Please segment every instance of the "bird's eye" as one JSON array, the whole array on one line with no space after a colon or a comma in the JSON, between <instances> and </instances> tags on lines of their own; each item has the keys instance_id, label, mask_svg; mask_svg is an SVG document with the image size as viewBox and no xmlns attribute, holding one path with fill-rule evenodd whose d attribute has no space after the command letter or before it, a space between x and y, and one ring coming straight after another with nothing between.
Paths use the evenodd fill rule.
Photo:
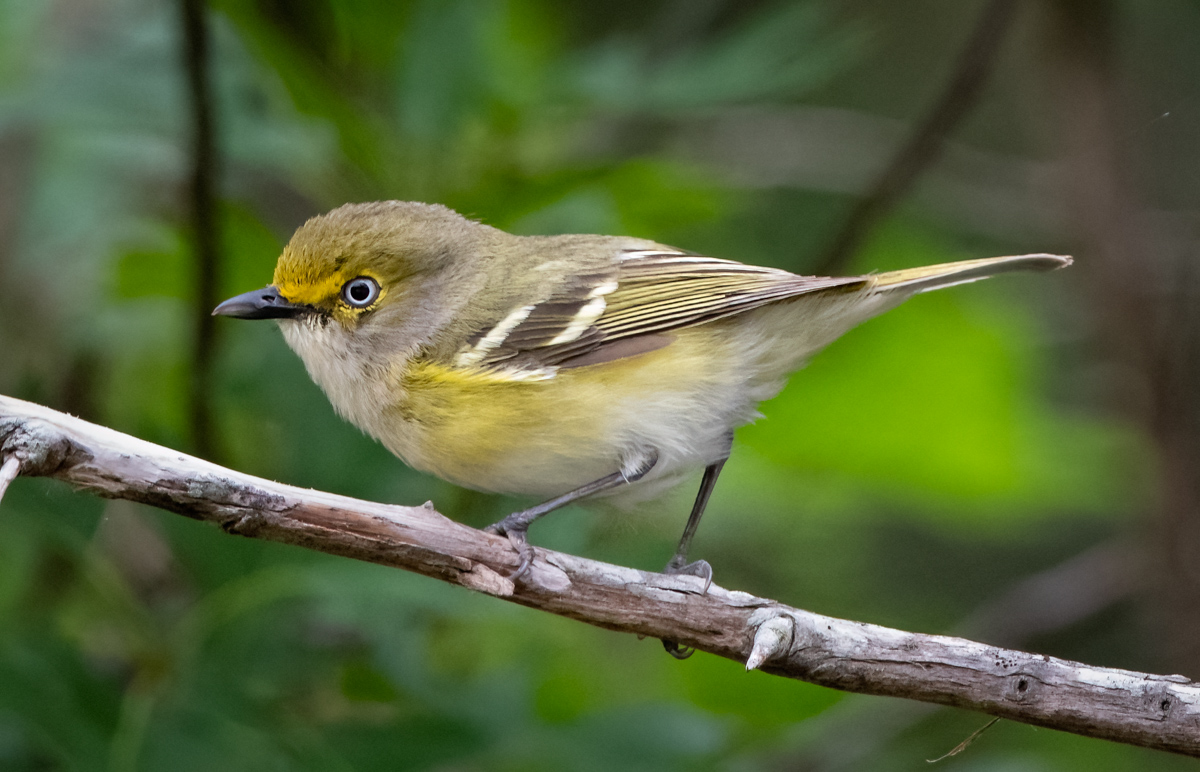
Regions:
<instances>
[{"instance_id":1,"label":"bird's eye","mask_svg":"<svg viewBox=\"0 0 1200 772\"><path fill-rule=\"evenodd\" d=\"M367 277L358 277L348 282L343 286L341 294L346 303L355 308L365 308L371 305L379 297L380 287L374 279Z\"/></svg>"}]
</instances>

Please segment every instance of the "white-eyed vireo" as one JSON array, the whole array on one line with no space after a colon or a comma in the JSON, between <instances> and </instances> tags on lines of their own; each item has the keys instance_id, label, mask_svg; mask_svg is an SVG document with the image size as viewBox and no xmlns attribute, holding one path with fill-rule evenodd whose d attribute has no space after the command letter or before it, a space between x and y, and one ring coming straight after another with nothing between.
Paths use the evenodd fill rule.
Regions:
<instances>
[{"instance_id":1,"label":"white-eyed vireo","mask_svg":"<svg viewBox=\"0 0 1200 772\"><path fill-rule=\"evenodd\" d=\"M308 221L296 232L278 260L271 286L228 299L213 314L249 319L279 319L285 337L340 414L380 441L411 466L475 490L544 496L548 501L500 520L490 530L507 536L521 555L520 577L533 557L525 531L540 516L581 497L596 495L648 498L704 467L701 487L676 553L665 570L712 579L706 561L686 562L687 549L731 445L732 430L756 417L756 404L778 393L789 374L844 332L916 294L1009 271L1054 269L1070 264L1070 258L1043 254L989 258L847 278L812 277L706 257L641 239L588 235L517 237L463 217L442 206L392 201L347 205Z\"/></svg>"}]
</instances>

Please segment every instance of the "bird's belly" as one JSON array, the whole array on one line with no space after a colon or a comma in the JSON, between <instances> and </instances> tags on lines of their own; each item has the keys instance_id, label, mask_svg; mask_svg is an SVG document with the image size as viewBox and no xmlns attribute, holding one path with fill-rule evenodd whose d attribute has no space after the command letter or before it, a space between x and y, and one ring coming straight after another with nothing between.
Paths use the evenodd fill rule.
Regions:
<instances>
[{"instance_id":1,"label":"bird's belly","mask_svg":"<svg viewBox=\"0 0 1200 772\"><path fill-rule=\"evenodd\" d=\"M428 363L412 364L400 377L406 398L389 412L379 439L412 466L464 486L489 491L552 497L613 473L651 451L658 456L654 468L631 490L623 490L623 500L645 498L679 481L684 474L726 455L730 430L755 416L736 358L723 356L694 332L657 351L602 365L560 370L552 379L516 380L494 371L469 371Z\"/></svg>"}]
</instances>

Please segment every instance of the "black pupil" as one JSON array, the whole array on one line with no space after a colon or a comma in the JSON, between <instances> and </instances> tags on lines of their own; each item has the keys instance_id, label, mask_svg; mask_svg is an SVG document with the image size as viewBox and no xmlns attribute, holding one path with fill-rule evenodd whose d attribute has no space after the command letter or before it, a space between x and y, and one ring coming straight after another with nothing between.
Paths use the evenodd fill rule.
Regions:
<instances>
[{"instance_id":1,"label":"black pupil","mask_svg":"<svg viewBox=\"0 0 1200 772\"><path fill-rule=\"evenodd\" d=\"M364 280L351 284L349 291L350 298L354 301L360 303L364 302L371 296L371 288Z\"/></svg>"}]
</instances>

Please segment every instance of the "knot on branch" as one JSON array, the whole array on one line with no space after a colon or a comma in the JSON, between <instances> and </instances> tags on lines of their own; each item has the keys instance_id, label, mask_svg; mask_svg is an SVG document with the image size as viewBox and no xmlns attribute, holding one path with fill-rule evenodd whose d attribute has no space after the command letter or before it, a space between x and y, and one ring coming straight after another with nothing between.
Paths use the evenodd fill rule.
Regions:
<instances>
[{"instance_id":1,"label":"knot on branch","mask_svg":"<svg viewBox=\"0 0 1200 772\"><path fill-rule=\"evenodd\" d=\"M0 422L0 458L16 458L20 463L20 473L26 476L47 476L55 474L65 467L72 466L92 458L91 454L71 441L60 431L44 422L34 419L13 418Z\"/></svg>"},{"instance_id":2,"label":"knot on branch","mask_svg":"<svg viewBox=\"0 0 1200 772\"><path fill-rule=\"evenodd\" d=\"M793 617L776 609L760 609L750 618L750 625L757 625L751 652L744 667L749 671L757 669L767 662L785 655L789 650L794 640L796 625Z\"/></svg>"}]
</instances>

